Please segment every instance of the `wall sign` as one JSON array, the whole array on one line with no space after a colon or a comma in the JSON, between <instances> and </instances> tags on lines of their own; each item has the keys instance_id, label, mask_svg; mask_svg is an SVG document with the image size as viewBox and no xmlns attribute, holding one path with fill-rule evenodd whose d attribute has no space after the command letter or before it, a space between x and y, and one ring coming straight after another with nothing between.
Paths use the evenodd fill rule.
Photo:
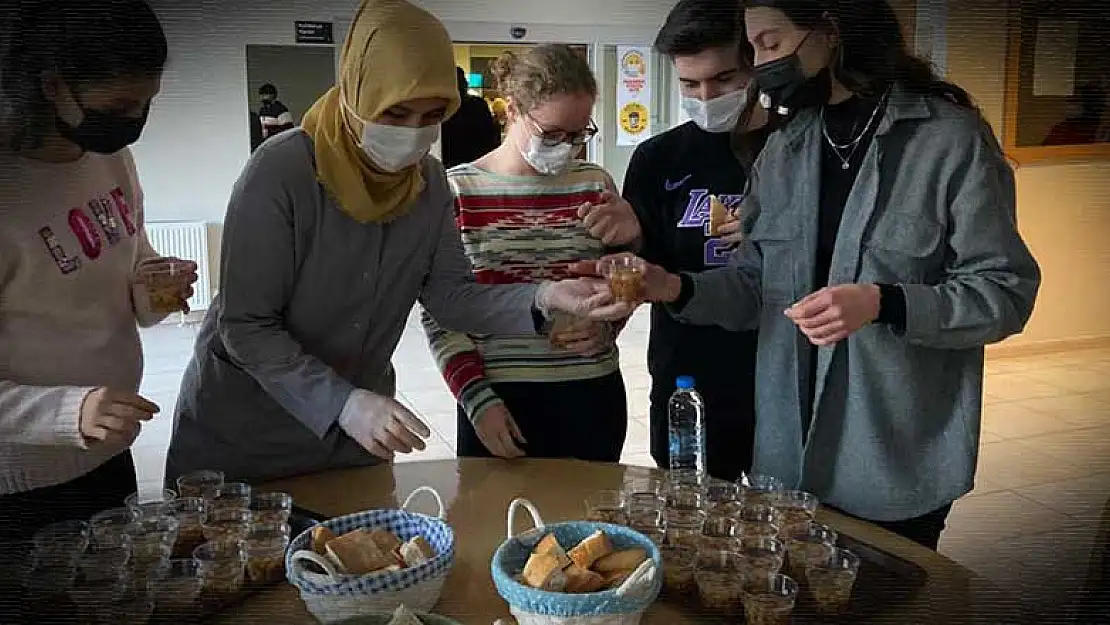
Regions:
<instances>
[{"instance_id":1,"label":"wall sign","mask_svg":"<svg viewBox=\"0 0 1110 625\"><path fill-rule=\"evenodd\" d=\"M635 146L651 136L651 110L652 94L651 89L652 73L650 48L643 46L617 46L618 81L616 102L618 123L617 146Z\"/></svg>"},{"instance_id":2,"label":"wall sign","mask_svg":"<svg viewBox=\"0 0 1110 625\"><path fill-rule=\"evenodd\" d=\"M295 21L295 43L301 44L334 45L333 22L305 21Z\"/></svg>"}]
</instances>

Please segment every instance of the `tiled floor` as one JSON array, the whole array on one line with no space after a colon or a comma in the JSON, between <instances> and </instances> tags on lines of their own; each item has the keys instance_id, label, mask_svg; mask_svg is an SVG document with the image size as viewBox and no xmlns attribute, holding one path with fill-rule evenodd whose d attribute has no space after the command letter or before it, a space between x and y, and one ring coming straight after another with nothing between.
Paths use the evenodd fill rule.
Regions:
<instances>
[{"instance_id":1,"label":"tiled floor","mask_svg":"<svg viewBox=\"0 0 1110 625\"><path fill-rule=\"evenodd\" d=\"M941 544L941 552L1019 594L1042 614L1038 623L1064 622L1080 592L1103 509L1110 500L1110 351L1089 351L987 362L986 405L976 491L956 503ZM456 433L455 406L431 359L417 319L413 318L395 357L402 396L430 423L436 433L426 451L405 457L402 461L451 457ZM647 317L641 310L621 336L622 366L628 390L632 421L623 457L624 463L649 465L647 416L648 376L646 371ZM147 364L143 392L162 406L167 417L171 413L182 372L190 355L196 327L164 325L144 333ZM147 484L159 483L171 426L169 418L161 418L146 427L135 448L139 479Z\"/></svg>"}]
</instances>

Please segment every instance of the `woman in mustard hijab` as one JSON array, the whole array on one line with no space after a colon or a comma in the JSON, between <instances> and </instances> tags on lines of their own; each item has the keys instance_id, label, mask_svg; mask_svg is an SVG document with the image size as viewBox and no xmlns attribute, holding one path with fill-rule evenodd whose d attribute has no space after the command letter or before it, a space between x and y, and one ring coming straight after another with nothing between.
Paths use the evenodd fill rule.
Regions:
<instances>
[{"instance_id":1,"label":"woman in mustard hijab","mask_svg":"<svg viewBox=\"0 0 1110 625\"><path fill-rule=\"evenodd\" d=\"M446 30L432 15L401 0L365 0L357 14L342 52L339 82L314 105L300 127L271 138L253 154L233 190L227 211L222 248L221 292L206 317L181 388L166 469L167 481L199 468L222 470L229 479L257 481L342 467L370 465L423 447L430 429L396 400L392 355L416 300L443 324L470 333L511 334L541 331L554 310L606 320L628 315L628 308L612 301L605 286L593 281L566 281L534 285L492 286L475 284L454 223L453 200L441 163L428 155L443 122L460 104L451 42Z\"/></svg>"}]
</instances>

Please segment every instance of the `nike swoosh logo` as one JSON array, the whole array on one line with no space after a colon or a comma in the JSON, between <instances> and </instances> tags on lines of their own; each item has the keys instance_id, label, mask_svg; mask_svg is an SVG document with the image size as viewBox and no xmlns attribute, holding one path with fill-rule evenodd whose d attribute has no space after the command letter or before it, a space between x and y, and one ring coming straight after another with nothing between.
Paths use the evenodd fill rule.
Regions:
<instances>
[{"instance_id":1,"label":"nike swoosh logo","mask_svg":"<svg viewBox=\"0 0 1110 625\"><path fill-rule=\"evenodd\" d=\"M666 191L673 191L679 188L687 182L692 176L692 174L689 174L675 182L668 180L664 180L664 186Z\"/></svg>"}]
</instances>

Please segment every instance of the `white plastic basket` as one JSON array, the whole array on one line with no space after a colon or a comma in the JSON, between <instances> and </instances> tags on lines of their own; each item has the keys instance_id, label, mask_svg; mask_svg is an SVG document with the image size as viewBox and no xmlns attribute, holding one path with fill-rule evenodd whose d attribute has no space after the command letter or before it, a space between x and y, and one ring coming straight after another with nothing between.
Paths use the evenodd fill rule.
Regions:
<instances>
[{"instance_id":1,"label":"white plastic basket","mask_svg":"<svg viewBox=\"0 0 1110 625\"><path fill-rule=\"evenodd\" d=\"M661 556L656 545L647 537L626 527L595 522L577 521L545 525L533 503L523 499L516 499L510 505L507 516L507 540L495 552L491 565L491 572L499 594L509 604L511 613L521 625L638 625L644 612L658 596L662 587ZM574 545L599 529L604 530L617 549L642 548L650 555L618 588L585 594L556 593L535 589L518 582L514 577L522 568L533 548L544 535L552 532L562 545ZM516 513L521 508L528 510L535 528L514 537L513 531Z\"/></svg>"},{"instance_id":2,"label":"white plastic basket","mask_svg":"<svg viewBox=\"0 0 1110 625\"><path fill-rule=\"evenodd\" d=\"M300 590L301 597L309 611L322 623L336 623L357 615L378 612L391 612L402 604L415 612L430 612L438 600L455 557L455 539L453 531L444 520L445 506L439 493L430 487L423 486L416 489L407 497L400 510L371 510L330 519L320 524L338 535L361 528L381 528L389 530L405 541L419 535L425 537L437 554L427 563L393 572L351 576L340 574L328 560L311 550L311 529L301 533L292 541L286 554L287 580ZM410 505L420 493L432 494L438 506L438 514L434 517L407 511ZM306 568L305 562L311 562L325 572L321 574Z\"/></svg>"}]
</instances>

